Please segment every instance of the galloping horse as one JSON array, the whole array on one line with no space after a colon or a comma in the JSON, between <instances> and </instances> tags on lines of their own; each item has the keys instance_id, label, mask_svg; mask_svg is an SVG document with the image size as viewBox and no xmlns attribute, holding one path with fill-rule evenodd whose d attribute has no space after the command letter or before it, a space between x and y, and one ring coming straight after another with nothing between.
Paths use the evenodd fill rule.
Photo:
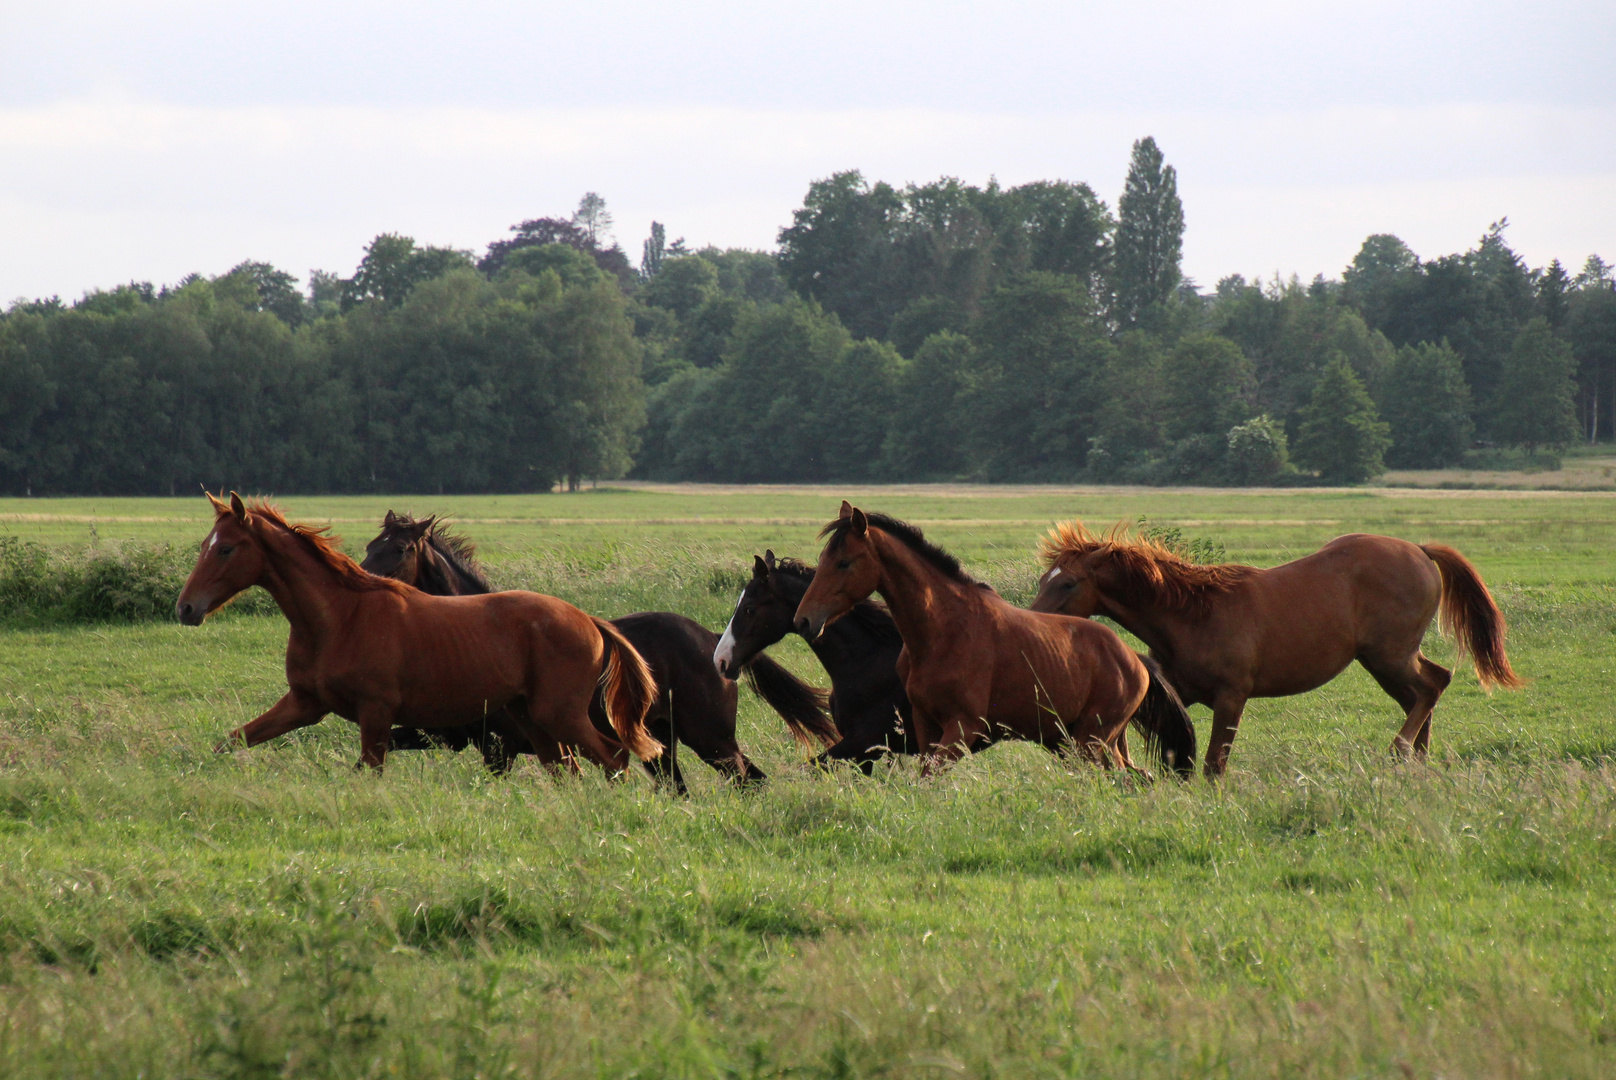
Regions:
<instances>
[{"instance_id":1,"label":"galloping horse","mask_svg":"<svg viewBox=\"0 0 1616 1080\"><path fill-rule=\"evenodd\" d=\"M709 659L719 638L704 626L684 616L667 612L646 612L611 621L646 661L658 685L658 695L644 721L651 734L665 745L668 752L644 763L653 776L684 794L687 788L675 754L681 741L719 773L739 785L763 782L767 777L741 749L736 739L737 691L735 683L717 676ZM474 545L444 528L435 517L418 520L388 510L380 534L368 545L362 567L368 572L401 580L433 595L482 595L492 591L476 562ZM760 657L745 669L750 686L782 716L796 741L805 747L836 742L836 730L825 714L824 693L801 681L768 657ZM425 732L410 727L392 731L392 749L422 749L440 745L457 750L477 744L491 771L505 771L516 754L535 750L499 713L476 725ZM590 707L598 727L605 718L598 693Z\"/></svg>"},{"instance_id":2,"label":"galloping horse","mask_svg":"<svg viewBox=\"0 0 1616 1080\"><path fill-rule=\"evenodd\" d=\"M828 540L794 618L799 633L813 642L828 624L877 591L886 600L905 645L897 666L910 700L917 744L930 770L1006 737L1028 739L1055 751L1070 739L1082 755L1111 767L1112 757L1131 770L1124 733L1130 719L1138 719L1176 769L1192 767L1194 737L1187 713L1155 667L1126 646L1113 631L1094 621L1032 612L1013 606L963 572L957 560L925 539L919 529L885 515L864 513L843 501L840 517L821 530Z\"/></svg>"},{"instance_id":3,"label":"galloping horse","mask_svg":"<svg viewBox=\"0 0 1616 1080\"><path fill-rule=\"evenodd\" d=\"M887 753L913 754L919 749L914 738L909 701L895 667L904 644L891 615L879 604L866 600L856 604L847 616L830 622L809 645L831 678L830 711L842 739L819 756L820 764L828 760L850 760L869 775L874 762ZM795 630L795 611L814 577L814 569L792 559L777 560L772 550L754 560L753 575L740 596L731 619L711 658L720 675L731 678L741 669L765 659L761 652Z\"/></svg>"},{"instance_id":4,"label":"galloping horse","mask_svg":"<svg viewBox=\"0 0 1616 1080\"><path fill-rule=\"evenodd\" d=\"M258 584L270 593L291 624L286 663L289 690L270 710L231 734L217 749L239 742L251 746L316 722L332 712L360 725L361 765L382 766L394 722L427 727L471 724L491 710L507 709L513 723L535 746L572 746L612 776L627 768L630 752L643 759L659 755L663 746L646 731L643 718L657 691L645 662L615 627L553 597L519 591L456 600L429 596L399 582L365 573L323 530L287 523L277 509L260 500L247 507L233 491L227 504L208 494L217 517L175 607L182 623L195 626L246 588ZM597 684L603 691L614 739L597 730L588 713Z\"/></svg>"},{"instance_id":5,"label":"galloping horse","mask_svg":"<svg viewBox=\"0 0 1616 1080\"><path fill-rule=\"evenodd\" d=\"M1076 521L1056 526L1041 543L1047 567L1032 610L1088 617L1097 613L1110 617L1145 642L1187 704L1204 703L1213 708L1214 728L1204 761L1208 777L1222 774L1247 699L1286 696L1321 687L1357 659L1407 714L1393 745L1395 752L1426 754L1432 712L1452 673L1421 654L1421 640L1440 608L1443 628L1473 657L1482 687L1521 685L1505 656L1505 621L1475 568L1455 549L1360 533L1339 537L1312 555L1271 569L1189 563L1156 543L1128 537L1120 528L1102 539Z\"/></svg>"}]
</instances>

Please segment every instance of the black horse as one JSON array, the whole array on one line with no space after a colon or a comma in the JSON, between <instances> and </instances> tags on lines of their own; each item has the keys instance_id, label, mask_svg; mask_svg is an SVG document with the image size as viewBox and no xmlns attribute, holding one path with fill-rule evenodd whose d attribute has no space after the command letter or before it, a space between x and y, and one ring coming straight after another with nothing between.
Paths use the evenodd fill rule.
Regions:
<instances>
[{"instance_id":1,"label":"black horse","mask_svg":"<svg viewBox=\"0 0 1616 1080\"><path fill-rule=\"evenodd\" d=\"M868 775L875 761L889 753L917 753L911 720L910 705L895 665L904 645L892 618L884 606L866 599L846 616L829 624L810 646L831 679L830 711L842 738L817 760L853 761ZM816 571L793 559L777 560L772 550L763 557L754 557L753 576L743 591L729 624L711 657L719 673L729 678L763 658L762 651L794 631L795 611Z\"/></svg>"},{"instance_id":2,"label":"black horse","mask_svg":"<svg viewBox=\"0 0 1616 1080\"><path fill-rule=\"evenodd\" d=\"M626 616L612 621L650 666L660 693L646 718L647 729L669 749L644 765L660 783L670 780L680 793L687 789L675 755L680 741L728 779L741 784L760 783L766 776L743 752L734 738L738 697L735 683L716 674L710 660L719 636L693 620L673 613L651 612ZM418 520L388 511L381 533L368 545L362 567L370 573L397 578L436 595L473 595L492 591L475 560L475 548L467 541L442 528L435 517ZM795 739L805 747L833 744L838 734L825 712L825 693L805 684L768 657L759 657L745 669L752 688L782 716ZM535 753L535 749L499 712L478 724L426 733L415 728L394 728L391 749L463 748L476 744L493 772L507 771L517 753ZM598 725L607 723L598 698L590 708Z\"/></svg>"}]
</instances>

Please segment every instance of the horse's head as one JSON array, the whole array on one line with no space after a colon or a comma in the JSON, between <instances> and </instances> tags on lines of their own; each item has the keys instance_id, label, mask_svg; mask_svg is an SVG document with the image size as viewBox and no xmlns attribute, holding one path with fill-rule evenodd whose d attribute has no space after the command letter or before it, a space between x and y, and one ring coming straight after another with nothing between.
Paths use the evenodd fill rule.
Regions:
<instances>
[{"instance_id":1,"label":"horse's head","mask_svg":"<svg viewBox=\"0 0 1616 1080\"><path fill-rule=\"evenodd\" d=\"M813 580L797 607L794 618L794 628L810 642L816 640L827 624L845 614L875 591L880 581L882 572L880 555L873 541L867 516L844 500L839 517L821 532L830 537L821 554Z\"/></svg>"},{"instance_id":2,"label":"horse's head","mask_svg":"<svg viewBox=\"0 0 1616 1080\"><path fill-rule=\"evenodd\" d=\"M207 497L215 509L216 517L213 528L203 543L196 563L184 586L176 604L176 612L181 622L187 625L200 625L208 615L257 582L263 574L265 564L264 547L250 527L250 513L236 493L231 492L228 504L208 493Z\"/></svg>"},{"instance_id":3,"label":"horse's head","mask_svg":"<svg viewBox=\"0 0 1616 1080\"><path fill-rule=\"evenodd\" d=\"M754 557L753 576L744 589L713 656L714 662L720 676L732 679L759 653L792 631L796 607L795 597L802 590L800 583L793 592L790 587L791 579L781 574L774 554L771 549L762 557Z\"/></svg>"},{"instance_id":4,"label":"horse's head","mask_svg":"<svg viewBox=\"0 0 1616 1080\"><path fill-rule=\"evenodd\" d=\"M393 578L414 586L418 583L426 539L437 519L433 516L420 520L397 515L390 509L385 516L381 532L367 546L361 568L374 575Z\"/></svg>"},{"instance_id":5,"label":"horse's head","mask_svg":"<svg viewBox=\"0 0 1616 1080\"><path fill-rule=\"evenodd\" d=\"M1054 613L1087 618L1092 616L1099 607L1100 595L1096 574L1096 556L1068 555L1051 567L1040 580L1038 593L1030 607L1033 612Z\"/></svg>"}]
</instances>

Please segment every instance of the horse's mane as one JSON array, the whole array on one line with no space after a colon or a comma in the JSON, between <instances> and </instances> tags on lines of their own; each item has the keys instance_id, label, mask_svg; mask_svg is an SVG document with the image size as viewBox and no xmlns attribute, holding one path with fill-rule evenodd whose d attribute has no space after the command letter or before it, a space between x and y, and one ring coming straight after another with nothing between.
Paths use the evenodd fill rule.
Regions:
<instances>
[{"instance_id":1,"label":"horse's mane","mask_svg":"<svg viewBox=\"0 0 1616 1080\"><path fill-rule=\"evenodd\" d=\"M331 534L330 527L288 523L279 508L263 498L247 502L246 528L257 534L260 521L265 521L285 531L299 541L309 553L339 577L349 588L360 591L386 591L403 592L408 588L403 583L366 572L340 548L340 538Z\"/></svg>"},{"instance_id":2,"label":"horse's mane","mask_svg":"<svg viewBox=\"0 0 1616 1080\"><path fill-rule=\"evenodd\" d=\"M439 523L434 523L426 534L426 539L438 554L447 561L455 572L478 585L486 592L493 592L476 557L476 547L471 541L446 529ZM397 516L398 525L407 527L416 524L416 520L407 516Z\"/></svg>"},{"instance_id":3,"label":"horse's mane","mask_svg":"<svg viewBox=\"0 0 1616 1080\"><path fill-rule=\"evenodd\" d=\"M885 605L870 599L866 599L857 603L844 618L868 632L877 641L901 643L901 636L891 615ZM806 586L811 583L815 575L815 569L795 559L785 558L776 562L775 571Z\"/></svg>"},{"instance_id":4,"label":"horse's mane","mask_svg":"<svg viewBox=\"0 0 1616 1080\"><path fill-rule=\"evenodd\" d=\"M1144 601L1172 610L1202 605L1211 595L1223 592L1260 572L1253 567L1236 564L1199 564L1190 562L1158 541L1131 534L1126 524L1119 524L1102 536L1092 533L1078 520L1056 524L1040 542L1040 554L1048 568L1054 568L1070 560L1081 559L1097 553L1107 555L1119 574L1128 601Z\"/></svg>"},{"instance_id":5,"label":"horse's mane","mask_svg":"<svg viewBox=\"0 0 1616 1080\"><path fill-rule=\"evenodd\" d=\"M964 585L976 585L981 584L964 572L958 559L925 538L919 527L881 513L866 513L868 525L880 529L897 540L951 580ZM851 527L852 517L836 519L825 526L818 535L831 537L828 546L834 549L842 545Z\"/></svg>"}]
</instances>

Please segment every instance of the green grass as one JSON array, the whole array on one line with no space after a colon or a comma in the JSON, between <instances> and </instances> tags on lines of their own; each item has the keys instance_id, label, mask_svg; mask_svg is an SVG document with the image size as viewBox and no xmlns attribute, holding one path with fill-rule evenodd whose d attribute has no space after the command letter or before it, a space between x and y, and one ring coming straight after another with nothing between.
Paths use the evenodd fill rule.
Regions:
<instances>
[{"instance_id":1,"label":"green grass","mask_svg":"<svg viewBox=\"0 0 1616 1080\"><path fill-rule=\"evenodd\" d=\"M1431 766L1393 763L1383 752L1399 722L1391 702L1356 668L1317 693L1251 705L1226 783L1141 786L1016 745L998 747L930 780L903 763L872 778L805 773L778 719L743 695L742 742L774 779L761 793L734 794L696 763L688 801L654 794L644 780L556 779L530 765L494 780L471 754L396 754L383 777L355 773L356 732L338 719L253 751L214 756L212 742L282 693L283 620L233 611L195 630L163 622L18 621L0 631L0 1075L77 1076L1604 1076L1616 1069L1616 736L1610 692L1616 632L1616 502L1596 495L926 491L862 493L860 504L914 519L1012 598L1027 599L1036 573L1031 544L1049 519L1080 513L1093 524L1146 516L1224 544L1232 559L1273 564L1354 529L1453 543L1475 559L1504 606L1525 691L1484 696L1466 667L1438 709ZM292 519L334 520L355 551L385 508L453 511L483 547L496 582L545 589L606 615L663 607L721 626L754 550L810 557L839 492L629 492L522 498L286 499ZM100 546L196 543L209 525L201 500L0 500L0 530L80 559L93 516ZM789 641L776 654L820 682L807 650Z\"/></svg>"}]
</instances>

